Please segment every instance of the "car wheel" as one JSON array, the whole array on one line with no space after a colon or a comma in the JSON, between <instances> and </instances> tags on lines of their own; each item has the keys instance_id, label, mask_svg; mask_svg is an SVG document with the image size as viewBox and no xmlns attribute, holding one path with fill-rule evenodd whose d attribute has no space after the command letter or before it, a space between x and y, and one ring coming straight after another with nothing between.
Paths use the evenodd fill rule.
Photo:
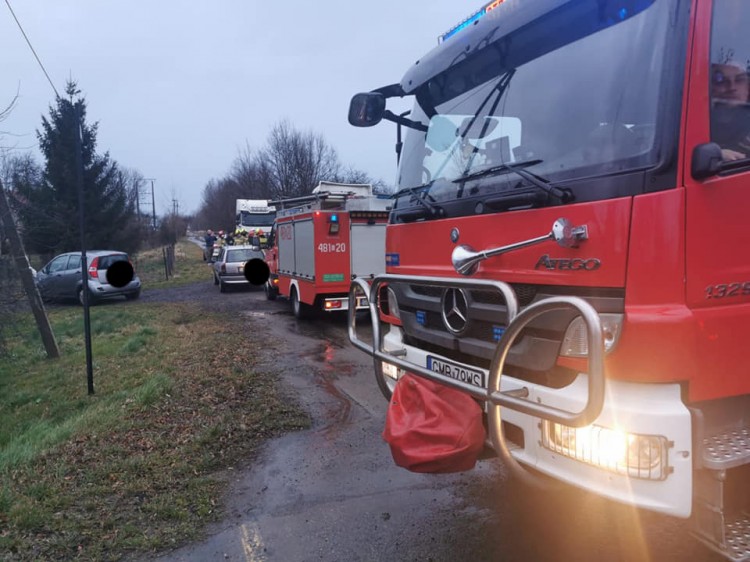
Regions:
<instances>
[{"instance_id":1,"label":"car wheel","mask_svg":"<svg viewBox=\"0 0 750 562\"><path fill-rule=\"evenodd\" d=\"M77 293L78 297L78 300L82 307L84 304L84 296L83 289L79 288ZM89 292L88 296L88 300L89 306L94 306L92 305L96 304L96 300L93 295Z\"/></svg>"},{"instance_id":2,"label":"car wheel","mask_svg":"<svg viewBox=\"0 0 750 562\"><path fill-rule=\"evenodd\" d=\"M276 300L278 293L275 287L273 287L269 280L264 284L264 288L266 295L267 300L272 301Z\"/></svg>"},{"instance_id":3,"label":"car wheel","mask_svg":"<svg viewBox=\"0 0 750 562\"><path fill-rule=\"evenodd\" d=\"M291 296L293 312L296 319L304 319L310 316L310 306L302 302L301 303L296 287L293 287L291 291Z\"/></svg>"},{"instance_id":4,"label":"car wheel","mask_svg":"<svg viewBox=\"0 0 750 562\"><path fill-rule=\"evenodd\" d=\"M221 293L225 293L228 291L228 287L227 286L224 282L219 280L220 291Z\"/></svg>"}]
</instances>

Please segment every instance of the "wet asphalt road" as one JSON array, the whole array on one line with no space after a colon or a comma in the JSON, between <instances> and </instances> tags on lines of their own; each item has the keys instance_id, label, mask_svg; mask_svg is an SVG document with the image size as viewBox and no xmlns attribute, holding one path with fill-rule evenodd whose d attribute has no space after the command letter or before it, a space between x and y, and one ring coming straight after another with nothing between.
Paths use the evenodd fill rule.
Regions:
<instances>
[{"instance_id":1,"label":"wet asphalt road","mask_svg":"<svg viewBox=\"0 0 750 562\"><path fill-rule=\"evenodd\" d=\"M145 291L142 300L193 298L226 313L243 315L250 333L261 333L276 344L263 350L261 369L278 373L287 389L295 394L314 419L312 429L269 441L258 462L236 474L228 498L227 519L209 529L209 538L158 558L159 562L228 560L237 561L406 561L635 560L717 560L714 556L687 534L686 524L651 513L636 511L572 489L551 493L532 490L512 479L496 459L482 460L472 472L446 475L415 474L395 466L381 435L387 405L373 378L371 359L348 343L345 319L327 316L310 321L295 321L284 298L270 303L259 289L221 294L208 280L205 286L179 289L183 294L160 295L158 291Z\"/></svg>"}]
</instances>

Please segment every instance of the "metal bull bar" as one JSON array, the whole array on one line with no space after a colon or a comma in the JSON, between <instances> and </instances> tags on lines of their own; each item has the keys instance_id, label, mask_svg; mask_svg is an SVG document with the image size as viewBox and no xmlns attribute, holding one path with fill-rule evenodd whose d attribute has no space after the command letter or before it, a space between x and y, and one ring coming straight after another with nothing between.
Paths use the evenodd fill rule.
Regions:
<instances>
[{"instance_id":1,"label":"metal bull bar","mask_svg":"<svg viewBox=\"0 0 750 562\"><path fill-rule=\"evenodd\" d=\"M489 403L488 417L490 437L498 454L515 462L509 453L503 437L500 412L500 406L571 427L580 427L591 424L600 414L604 399L604 347L600 318L595 309L582 298L561 296L543 299L518 312L518 298L510 285L501 281L410 276L386 274L374 277L370 285L366 279L355 279L350 286L349 295L348 327L349 339L354 346L373 356L376 369L379 361L385 361L420 376L458 389ZM499 291L505 299L507 310L507 327L496 348L490 370L488 387L485 391L456 380L446 380L425 367L406 361L395 353L382 350L381 323L379 312L379 288L387 282L402 282L437 287L457 287L471 289L493 289ZM549 311L571 309L579 313L586 325L588 338L588 399L582 411L572 412L527 400L528 388L523 388L506 391L500 391L502 373L509 350L524 327L536 318ZM370 345L359 339L356 328L356 294L359 289L368 299L374 342Z\"/></svg>"}]
</instances>

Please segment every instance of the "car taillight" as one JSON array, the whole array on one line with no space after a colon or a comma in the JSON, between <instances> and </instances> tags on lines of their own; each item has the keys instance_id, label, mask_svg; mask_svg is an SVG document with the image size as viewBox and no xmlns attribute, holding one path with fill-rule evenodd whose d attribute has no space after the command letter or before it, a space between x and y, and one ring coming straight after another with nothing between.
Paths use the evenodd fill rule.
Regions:
<instances>
[{"instance_id":1,"label":"car taillight","mask_svg":"<svg viewBox=\"0 0 750 562\"><path fill-rule=\"evenodd\" d=\"M88 268L88 274L91 279L98 279L98 257L95 257L91 262Z\"/></svg>"},{"instance_id":2,"label":"car taillight","mask_svg":"<svg viewBox=\"0 0 750 562\"><path fill-rule=\"evenodd\" d=\"M222 264L220 268L221 272L222 273L226 273L226 265L224 264Z\"/></svg>"}]
</instances>

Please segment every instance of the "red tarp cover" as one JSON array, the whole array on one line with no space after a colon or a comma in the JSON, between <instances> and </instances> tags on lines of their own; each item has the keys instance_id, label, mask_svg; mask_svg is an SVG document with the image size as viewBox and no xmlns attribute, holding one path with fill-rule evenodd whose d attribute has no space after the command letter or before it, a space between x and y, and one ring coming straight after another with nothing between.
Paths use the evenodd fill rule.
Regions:
<instances>
[{"instance_id":1,"label":"red tarp cover","mask_svg":"<svg viewBox=\"0 0 750 562\"><path fill-rule=\"evenodd\" d=\"M383 438L389 445L396 464L411 471L430 473L460 472L473 468L485 442L485 431L481 406L473 398L462 392L417 376L407 373L397 382L388 408Z\"/></svg>"}]
</instances>

